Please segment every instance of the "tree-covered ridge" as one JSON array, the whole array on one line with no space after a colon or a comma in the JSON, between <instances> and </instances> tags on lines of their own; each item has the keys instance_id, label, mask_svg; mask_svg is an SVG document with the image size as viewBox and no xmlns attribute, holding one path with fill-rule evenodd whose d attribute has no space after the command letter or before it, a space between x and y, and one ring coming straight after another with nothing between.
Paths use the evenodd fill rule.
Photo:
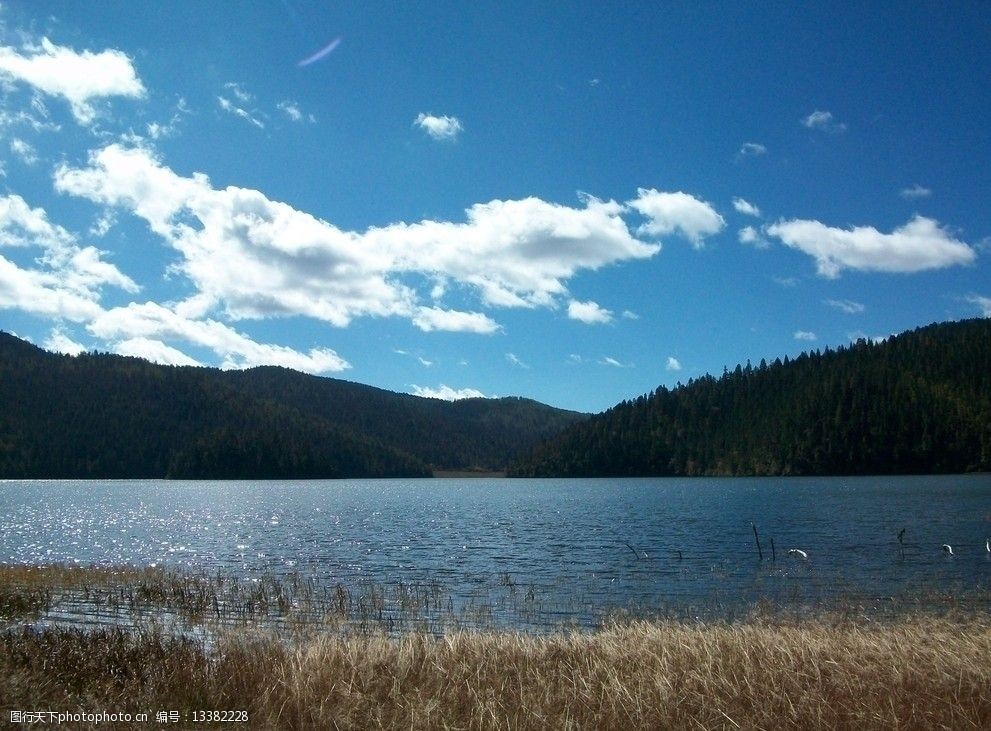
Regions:
<instances>
[{"instance_id":1,"label":"tree-covered ridge","mask_svg":"<svg viewBox=\"0 0 991 731\"><path fill-rule=\"evenodd\" d=\"M279 478L425 476L435 469L502 469L537 440L583 417L526 400L508 399L450 404L272 367L230 373L214 369L155 365L139 359L95 353L71 357L49 353L5 333L0 333L0 478L78 477Z\"/></svg>"},{"instance_id":2,"label":"tree-covered ridge","mask_svg":"<svg viewBox=\"0 0 991 731\"><path fill-rule=\"evenodd\" d=\"M737 367L718 378L706 376L669 390L665 387L621 404L537 446L529 457L514 466L511 474L537 476L704 475L795 475L965 472L991 470L991 319L929 325L880 342L859 341L848 347L802 354L797 358Z\"/></svg>"}]
</instances>

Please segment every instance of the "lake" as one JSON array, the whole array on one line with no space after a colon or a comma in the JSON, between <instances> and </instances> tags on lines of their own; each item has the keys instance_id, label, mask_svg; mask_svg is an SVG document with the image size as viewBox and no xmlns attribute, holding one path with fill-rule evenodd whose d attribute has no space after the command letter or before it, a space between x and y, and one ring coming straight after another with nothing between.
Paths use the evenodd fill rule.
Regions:
<instances>
[{"instance_id":1,"label":"lake","mask_svg":"<svg viewBox=\"0 0 991 731\"><path fill-rule=\"evenodd\" d=\"M875 605L939 593L963 597L987 589L991 580L991 556L984 547L991 534L991 475L848 478L582 479L553 480L497 479L290 481L0 481L0 562L22 564L59 563L153 565L250 577L297 574L321 586L426 585L437 587L455 606L486 605L499 625L550 626L560 622L591 623L608 611L730 617L764 598L787 608ZM759 560L751 523L758 528L764 559ZM807 552L806 560L785 553L793 547ZM944 543L953 545L952 557L941 550Z\"/></svg>"}]
</instances>

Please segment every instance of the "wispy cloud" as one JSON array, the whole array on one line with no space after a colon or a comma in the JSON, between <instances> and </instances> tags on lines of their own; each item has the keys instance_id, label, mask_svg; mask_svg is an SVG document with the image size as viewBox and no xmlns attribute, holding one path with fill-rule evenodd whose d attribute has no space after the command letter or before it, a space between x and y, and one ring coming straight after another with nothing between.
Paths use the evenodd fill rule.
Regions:
<instances>
[{"instance_id":1,"label":"wispy cloud","mask_svg":"<svg viewBox=\"0 0 991 731\"><path fill-rule=\"evenodd\" d=\"M283 100L277 104L277 109L280 111L290 120L298 123L307 122L312 124L316 122L315 115L304 113L298 102L287 100Z\"/></svg>"},{"instance_id":2,"label":"wispy cloud","mask_svg":"<svg viewBox=\"0 0 991 731\"><path fill-rule=\"evenodd\" d=\"M767 149L765 145L754 142L746 142L741 147L737 154L738 158L758 157L767 153Z\"/></svg>"},{"instance_id":3,"label":"wispy cloud","mask_svg":"<svg viewBox=\"0 0 991 731\"><path fill-rule=\"evenodd\" d=\"M865 311L865 307L863 304L847 299L840 300L832 299L827 299L823 302L830 306L848 314L858 314Z\"/></svg>"},{"instance_id":4,"label":"wispy cloud","mask_svg":"<svg viewBox=\"0 0 991 731\"><path fill-rule=\"evenodd\" d=\"M175 136L179 130L180 123L185 115L192 114L185 98L180 97L176 103L175 110L168 122L149 122L146 126L146 131L149 138L153 140L163 139Z\"/></svg>"},{"instance_id":5,"label":"wispy cloud","mask_svg":"<svg viewBox=\"0 0 991 731\"><path fill-rule=\"evenodd\" d=\"M218 105L223 110L245 120L254 126L260 129L264 129L265 125L262 120L254 116L245 109L237 106L228 99L222 96L217 96Z\"/></svg>"},{"instance_id":6,"label":"wispy cloud","mask_svg":"<svg viewBox=\"0 0 991 731\"><path fill-rule=\"evenodd\" d=\"M505 354L506 360L513 365L526 369L531 367L523 361L516 355L513 353L509 352Z\"/></svg>"},{"instance_id":7,"label":"wispy cloud","mask_svg":"<svg viewBox=\"0 0 991 731\"><path fill-rule=\"evenodd\" d=\"M13 138L10 142L10 151L25 164L30 166L35 164L38 160L37 152L31 144L19 138Z\"/></svg>"},{"instance_id":8,"label":"wispy cloud","mask_svg":"<svg viewBox=\"0 0 991 731\"><path fill-rule=\"evenodd\" d=\"M228 90L240 103L245 104L251 103L254 99L254 95L245 90L241 85L235 82L228 82L224 84L224 88Z\"/></svg>"},{"instance_id":9,"label":"wispy cloud","mask_svg":"<svg viewBox=\"0 0 991 731\"><path fill-rule=\"evenodd\" d=\"M911 187L902 189L899 194L903 199L910 200L915 200L929 197L932 193L931 189L916 184Z\"/></svg>"},{"instance_id":10,"label":"wispy cloud","mask_svg":"<svg viewBox=\"0 0 991 731\"><path fill-rule=\"evenodd\" d=\"M847 125L836 120L832 112L827 111L816 110L801 120L803 126L810 129L836 134L843 132L847 129Z\"/></svg>"},{"instance_id":11,"label":"wispy cloud","mask_svg":"<svg viewBox=\"0 0 991 731\"><path fill-rule=\"evenodd\" d=\"M682 365L680 361L676 358L672 356L668 356L665 367L667 371L677 372L682 370Z\"/></svg>"},{"instance_id":12,"label":"wispy cloud","mask_svg":"<svg viewBox=\"0 0 991 731\"><path fill-rule=\"evenodd\" d=\"M795 331L793 335L794 339L804 341L816 341L817 337L815 333L810 331L806 331L798 330L800 331Z\"/></svg>"},{"instance_id":13,"label":"wispy cloud","mask_svg":"<svg viewBox=\"0 0 991 731\"><path fill-rule=\"evenodd\" d=\"M76 51L68 47L58 46L44 37L39 44L27 43L19 51L9 46L0 46L0 76L7 81L26 83L44 94L66 100L76 121L83 125L91 125L97 117L96 101L113 97L141 99L147 93L129 57L120 51L109 49L96 53L88 50Z\"/></svg>"},{"instance_id":14,"label":"wispy cloud","mask_svg":"<svg viewBox=\"0 0 991 731\"><path fill-rule=\"evenodd\" d=\"M966 297L966 301L977 306L984 317L991 317L991 297L987 297L975 294L971 294Z\"/></svg>"},{"instance_id":15,"label":"wispy cloud","mask_svg":"<svg viewBox=\"0 0 991 731\"><path fill-rule=\"evenodd\" d=\"M414 121L414 125L419 127L435 140L454 140L463 130L463 124L457 117L451 116L437 116L430 114L420 113Z\"/></svg>"},{"instance_id":16,"label":"wispy cloud","mask_svg":"<svg viewBox=\"0 0 991 731\"><path fill-rule=\"evenodd\" d=\"M618 368L629 368L633 367L633 363L624 363L612 357L605 356L598 362L602 365Z\"/></svg>"}]
</instances>

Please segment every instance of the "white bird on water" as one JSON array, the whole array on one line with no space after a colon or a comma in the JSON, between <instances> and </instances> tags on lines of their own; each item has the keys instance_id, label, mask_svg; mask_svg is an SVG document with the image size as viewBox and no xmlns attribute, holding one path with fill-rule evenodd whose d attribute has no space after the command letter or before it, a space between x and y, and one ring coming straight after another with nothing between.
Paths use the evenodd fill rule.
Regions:
<instances>
[{"instance_id":1,"label":"white bird on water","mask_svg":"<svg viewBox=\"0 0 991 731\"><path fill-rule=\"evenodd\" d=\"M991 554L991 539L986 539L986 551Z\"/></svg>"},{"instance_id":2,"label":"white bird on water","mask_svg":"<svg viewBox=\"0 0 991 731\"><path fill-rule=\"evenodd\" d=\"M807 559L808 555L806 551L798 549L790 549L786 552L790 555L797 556L803 559Z\"/></svg>"},{"instance_id":3,"label":"white bird on water","mask_svg":"<svg viewBox=\"0 0 991 731\"><path fill-rule=\"evenodd\" d=\"M943 544L941 549L949 555L954 555L953 550L951 545L947 544Z\"/></svg>"}]
</instances>

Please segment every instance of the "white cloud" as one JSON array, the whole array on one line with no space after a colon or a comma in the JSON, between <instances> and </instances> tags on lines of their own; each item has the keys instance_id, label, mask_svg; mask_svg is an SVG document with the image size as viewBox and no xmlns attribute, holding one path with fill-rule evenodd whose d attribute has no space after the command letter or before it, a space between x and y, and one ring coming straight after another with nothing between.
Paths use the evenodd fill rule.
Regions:
<instances>
[{"instance_id":1,"label":"white cloud","mask_svg":"<svg viewBox=\"0 0 991 731\"><path fill-rule=\"evenodd\" d=\"M598 362L602 365L619 368L631 368L633 364L625 364L614 358L609 356L605 356Z\"/></svg>"},{"instance_id":2,"label":"white cloud","mask_svg":"<svg viewBox=\"0 0 991 731\"><path fill-rule=\"evenodd\" d=\"M10 142L10 146L11 152L21 160L25 165L33 165L38 161L38 157L35 148L29 143L19 138L13 138Z\"/></svg>"},{"instance_id":3,"label":"white cloud","mask_svg":"<svg viewBox=\"0 0 991 731\"><path fill-rule=\"evenodd\" d=\"M682 371L682 365L678 359L672 356L668 356L666 363L666 370L671 371Z\"/></svg>"},{"instance_id":4,"label":"white cloud","mask_svg":"<svg viewBox=\"0 0 991 731\"><path fill-rule=\"evenodd\" d=\"M818 339L815 333L810 331L804 331L801 330L794 332L793 336L795 340L809 341L814 341Z\"/></svg>"},{"instance_id":5,"label":"white cloud","mask_svg":"<svg viewBox=\"0 0 991 731\"><path fill-rule=\"evenodd\" d=\"M603 324L611 322L613 318L612 312L603 308L594 301L581 302L575 300L571 300L568 305L568 318L588 324Z\"/></svg>"},{"instance_id":6,"label":"white cloud","mask_svg":"<svg viewBox=\"0 0 991 731\"><path fill-rule=\"evenodd\" d=\"M429 332L438 330L452 332L469 332L481 334L491 334L501 329L498 323L482 313L474 312L463 312L433 307L419 307L412 319L414 325L424 332Z\"/></svg>"},{"instance_id":7,"label":"white cloud","mask_svg":"<svg viewBox=\"0 0 991 731\"><path fill-rule=\"evenodd\" d=\"M419 127L435 140L454 140L463 130L463 124L457 117L449 116L435 116L431 114L420 113L414 121L414 125Z\"/></svg>"},{"instance_id":8,"label":"white cloud","mask_svg":"<svg viewBox=\"0 0 991 731\"><path fill-rule=\"evenodd\" d=\"M865 311L865 307L863 304L847 299L840 300L828 299L823 302L830 306L840 310L848 314L858 314Z\"/></svg>"},{"instance_id":9,"label":"white cloud","mask_svg":"<svg viewBox=\"0 0 991 731\"><path fill-rule=\"evenodd\" d=\"M772 277L773 281L783 287L790 288L796 287L798 284L798 279L794 277Z\"/></svg>"},{"instance_id":10,"label":"white cloud","mask_svg":"<svg viewBox=\"0 0 991 731\"><path fill-rule=\"evenodd\" d=\"M751 157L757 157L766 154L767 149L763 144L752 142L747 142L743 144L738 152L738 157L742 158Z\"/></svg>"},{"instance_id":11,"label":"white cloud","mask_svg":"<svg viewBox=\"0 0 991 731\"><path fill-rule=\"evenodd\" d=\"M761 217L761 210L755 205L750 203L744 199L735 196L732 201L733 206L736 211L742 214L758 218Z\"/></svg>"},{"instance_id":12,"label":"white cloud","mask_svg":"<svg viewBox=\"0 0 991 731\"><path fill-rule=\"evenodd\" d=\"M907 273L971 263L977 254L965 243L954 238L934 220L920 216L916 216L904 225L885 235L869 225L847 229L829 227L815 220L799 220L781 221L767 228L768 234L777 237L786 245L804 252L816 260L818 274L835 279L843 268L856 270Z\"/></svg>"},{"instance_id":13,"label":"white cloud","mask_svg":"<svg viewBox=\"0 0 991 731\"><path fill-rule=\"evenodd\" d=\"M0 255L0 309L17 309L31 314L49 317L61 318L75 322L83 322L98 314L101 310L92 293L71 291L63 286L58 275L50 271L22 269Z\"/></svg>"},{"instance_id":14,"label":"white cloud","mask_svg":"<svg viewBox=\"0 0 991 731\"><path fill-rule=\"evenodd\" d=\"M635 239L620 215L624 209L619 203L583 196L583 207L569 207L532 198L475 204L466 211L466 223L426 220L349 232L254 190L233 187L214 189L205 175L179 176L158 161L148 150L114 144L91 153L88 168L58 167L54 182L59 191L130 210L182 255L174 269L188 277L204 300L236 319L304 315L343 327L359 316L401 316L422 328L493 333L499 326L483 314L419 306L423 294L403 279L413 273L434 282L452 280L477 293L484 305L495 307L555 307L567 293L566 281L582 270L593 270L616 262L651 257L661 248Z\"/></svg>"},{"instance_id":15,"label":"white cloud","mask_svg":"<svg viewBox=\"0 0 991 731\"><path fill-rule=\"evenodd\" d=\"M583 363L584 359L580 355L576 354L570 354L568 357L568 361L572 363L579 364Z\"/></svg>"},{"instance_id":16,"label":"white cloud","mask_svg":"<svg viewBox=\"0 0 991 731\"><path fill-rule=\"evenodd\" d=\"M17 195L0 196L0 247L21 247L38 246L47 250L68 248L74 244L74 238L67 230L49 221L46 212L40 208L31 208L23 198Z\"/></svg>"},{"instance_id":17,"label":"white cloud","mask_svg":"<svg viewBox=\"0 0 991 731\"><path fill-rule=\"evenodd\" d=\"M264 129L266 124L243 108L239 107L225 97L217 96L219 107L225 111L241 118L260 129Z\"/></svg>"},{"instance_id":18,"label":"white cloud","mask_svg":"<svg viewBox=\"0 0 991 731\"><path fill-rule=\"evenodd\" d=\"M451 401L474 398L487 398L484 393L476 389L470 388L455 389L443 384L438 388L422 387L415 384L411 386L413 395L425 398L430 398Z\"/></svg>"},{"instance_id":19,"label":"white cloud","mask_svg":"<svg viewBox=\"0 0 991 731\"><path fill-rule=\"evenodd\" d=\"M278 365L309 373L337 372L349 368L350 364L329 348L313 348L305 354L284 346L259 343L221 323L210 319L199 320L187 318L172 310L154 302L134 303L105 311L92 318L87 327L90 333L105 340L130 341L140 338L155 340L179 340L210 349L222 359L221 368L229 369L246 368L262 365Z\"/></svg>"},{"instance_id":20,"label":"white cloud","mask_svg":"<svg viewBox=\"0 0 991 731\"><path fill-rule=\"evenodd\" d=\"M43 348L51 352L60 353L73 356L86 352L87 348L81 344L72 340L60 328L56 328L51 331L49 336L42 345Z\"/></svg>"},{"instance_id":21,"label":"white cloud","mask_svg":"<svg viewBox=\"0 0 991 731\"><path fill-rule=\"evenodd\" d=\"M61 97L68 102L73 115L80 124L90 125L98 115L93 101L111 97L143 98L146 92L129 58L121 51L109 49L96 53L87 50L79 52L52 43L44 37L39 45L27 44L19 51L7 46L0 46L0 75L10 81L23 82L50 96Z\"/></svg>"},{"instance_id":22,"label":"white cloud","mask_svg":"<svg viewBox=\"0 0 991 731\"><path fill-rule=\"evenodd\" d=\"M627 202L628 206L650 219L638 229L638 233L658 237L677 232L686 238L697 248L701 247L706 236L713 235L722 230L725 225L725 221L710 204L683 192L668 193L650 189L639 188L637 198Z\"/></svg>"},{"instance_id":23,"label":"white cloud","mask_svg":"<svg viewBox=\"0 0 991 731\"><path fill-rule=\"evenodd\" d=\"M991 317L991 297L986 297L974 294L972 294L965 298L968 302L977 306L981 310L983 317Z\"/></svg>"},{"instance_id":24,"label":"white cloud","mask_svg":"<svg viewBox=\"0 0 991 731\"><path fill-rule=\"evenodd\" d=\"M900 196L907 200L914 200L929 197L932 193L931 189L916 184L909 188L905 188L900 191Z\"/></svg>"},{"instance_id":25,"label":"white cloud","mask_svg":"<svg viewBox=\"0 0 991 731\"><path fill-rule=\"evenodd\" d=\"M839 133L846 130L846 124L837 121L831 112L817 110L802 119L802 125L810 129L832 133Z\"/></svg>"},{"instance_id":26,"label":"white cloud","mask_svg":"<svg viewBox=\"0 0 991 731\"><path fill-rule=\"evenodd\" d=\"M106 235L116 222L116 216L114 211L110 210L106 210L101 213L94 222L89 231L90 235L100 238Z\"/></svg>"},{"instance_id":27,"label":"white cloud","mask_svg":"<svg viewBox=\"0 0 991 731\"><path fill-rule=\"evenodd\" d=\"M632 311L628 310L624 310L621 314L621 318L631 320L637 320L641 317L636 313Z\"/></svg>"},{"instance_id":28,"label":"white cloud","mask_svg":"<svg viewBox=\"0 0 991 731\"><path fill-rule=\"evenodd\" d=\"M136 337L111 344L112 350L119 355L135 357L164 365L187 366L201 366L199 362L180 351L160 341L144 337Z\"/></svg>"},{"instance_id":29,"label":"white cloud","mask_svg":"<svg viewBox=\"0 0 991 731\"><path fill-rule=\"evenodd\" d=\"M101 289L106 285L132 292L139 291L136 283L102 258L103 253L92 247L80 247L71 233L48 220L46 212L40 208L31 208L19 195L0 196L0 248L40 248L42 253L34 259L38 268L24 269L0 255L0 308L12 308L39 315L63 318L75 322L86 321L100 311L99 301Z\"/></svg>"},{"instance_id":30,"label":"white cloud","mask_svg":"<svg viewBox=\"0 0 991 731\"><path fill-rule=\"evenodd\" d=\"M765 249L771 245L760 233L754 226L747 226L739 230L738 235L739 243L750 245L758 249Z\"/></svg>"}]
</instances>

